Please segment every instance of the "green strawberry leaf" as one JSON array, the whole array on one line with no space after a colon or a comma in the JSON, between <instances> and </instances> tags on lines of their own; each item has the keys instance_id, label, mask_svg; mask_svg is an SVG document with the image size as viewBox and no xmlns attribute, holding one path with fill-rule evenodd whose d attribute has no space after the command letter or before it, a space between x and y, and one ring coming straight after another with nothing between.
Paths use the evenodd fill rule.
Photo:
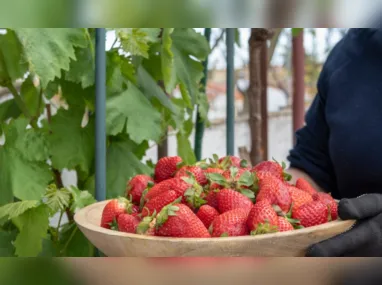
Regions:
<instances>
[{"instance_id":1,"label":"green strawberry leaf","mask_svg":"<svg viewBox=\"0 0 382 285\"><path fill-rule=\"evenodd\" d=\"M55 214L59 211L63 211L69 206L71 199L71 194L67 189L63 188L62 189L58 189L56 185L52 184L47 187L47 190L44 196L44 201L45 203L50 209L51 214Z\"/></svg>"},{"instance_id":2,"label":"green strawberry leaf","mask_svg":"<svg viewBox=\"0 0 382 285\"><path fill-rule=\"evenodd\" d=\"M75 47L86 47L88 43L86 37L85 29L69 28L62 28L58 29L48 28L41 29L23 28L17 28L15 32L23 47L26 59L30 70L39 76L43 88L45 88L49 81L53 81L55 77L61 78L61 70L69 70L71 60L76 58L75 51Z\"/></svg>"},{"instance_id":3,"label":"green strawberry leaf","mask_svg":"<svg viewBox=\"0 0 382 285\"><path fill-rule=\"evenodd\" d=\"M43 239L47 236L47 231L49 227L49 207L43 204L35 208L31 208L25 212L21 215L15 218L16 220L15 224L18 225L19 233L14 243L16 249L15 254L19 257L36 257L41 252L42 248L42 243Z\"/></svg>"},{"instance_id":4,"label":"green strawberry leaf","mask_svg":"<svg viewBox=\"0 0 382 285\"><path fill-rule=\"evenodd\" d=\"M218 173L207 173L206 175L209 180L217 184L224 186L226 184L226 180L224 176L222 174Z\"/></svg>"},{"instance_id":5,"label":"green strawberry leaf","mask_svg":"<svg viewBox=\"0 0 382 285\"><path fill-rule=\"evenodd\" d=\"M225 232L221 234L220 237L229 237L229 234L226 232Z\"/></svg>"},{"instance_id":6,"label":"green strawberry leaf","mask_svg":"<svg viewBox=\"0 0 382 285\"><path fill-rule=\"evenodd\" d=\"M232 167L234 166L230 167L230 173L231 179L235 180L233 179L235 179L238 172L238 168L236 167Z\"/></svg>"},{"instance_id":7,"label":"green strawberry leaf","mask_svg":"<svg viewBox=\"0 0 382 285\"><path fill-rule=\"evenodd\" d=\"M254 175L250 171L246 171L239 177L238 182L240 185L249 187L253 185L255 181Z\"/></svg>"},{"instance_id":8,"label":"green strawberry leaf","mask_svg":"<svg viewBox=\"0 0 382 285\"><path fill-rule=\"evenodd\" d=\"M247 189L240 189L240 193L244 195L250 199L253 200L255 197L255 195L251 190Z\"/></svg>"},{"instance_id":9,"label":"green strawberry leaf","mask_svg":"<svg viewBox=\"0 0 382 285\"><path fill-rule=\"evenodd\" d=\"M248 167L248 161L244 159L242 161L241 159L240 165L243 169L244 168Z\"/></svg>"}]
</instances>

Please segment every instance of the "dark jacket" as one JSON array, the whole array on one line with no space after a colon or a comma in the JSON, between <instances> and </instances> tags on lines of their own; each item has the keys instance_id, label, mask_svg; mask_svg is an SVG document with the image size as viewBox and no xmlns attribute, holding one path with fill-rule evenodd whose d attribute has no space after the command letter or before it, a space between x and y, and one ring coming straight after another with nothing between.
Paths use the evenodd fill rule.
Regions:
<instances>
[{"instance_id":1,"label":"dark jacket","mask_svg":"<svg viewBox=\"0 0 382 285\"><path fill-rule=\"evenodd\" d=\"M364 193L382 193L382 29L351 29L346 35L333 49L328 57L318 80L318 93L306 115L304 127L296 132L297 143L290 153L288 159L292 167L298 168L306 172L322 187L336 198L356 197Z\"/></svg>"}]
</instances>

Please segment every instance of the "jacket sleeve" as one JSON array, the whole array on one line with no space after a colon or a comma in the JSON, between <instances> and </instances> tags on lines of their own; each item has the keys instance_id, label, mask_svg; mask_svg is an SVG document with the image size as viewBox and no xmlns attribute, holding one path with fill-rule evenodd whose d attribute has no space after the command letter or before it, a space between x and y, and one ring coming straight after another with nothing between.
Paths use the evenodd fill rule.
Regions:
<instances>
[{"instance_id":1,"label":"jacket sleeve","mask_svg":"<svg viewBox=\"0 0 382 285\"><path fill-rule=\"evenodd\" d=\"M305 117L305 126L296 132L296 144L290 152L288 159L290 163L290 167L296 168L301 170L308 174L316 183L326 191L329 192L335 191L337 187L336 184L334 171L329 152L329 139L330 133L325 114L326 99L328 88L328 71L329 57L328 60L321 72L317 85L318 92Z\"/></svg>"}]
</instances>

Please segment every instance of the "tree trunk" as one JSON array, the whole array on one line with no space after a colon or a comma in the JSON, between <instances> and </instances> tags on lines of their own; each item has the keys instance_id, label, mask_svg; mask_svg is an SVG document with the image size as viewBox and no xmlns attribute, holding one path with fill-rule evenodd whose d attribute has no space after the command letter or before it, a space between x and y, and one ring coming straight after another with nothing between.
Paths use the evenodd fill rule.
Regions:
<instances>
[{"instance_id":1,"label":"tree trunk","mask_svg":"<svg viewBox=\"0 0 382 285\"><path fill-rule=\"evenodd\" d=\"M263 44L272 36L272 29L265 29L253 28L251 31L251 35L249 41L249 86L248 91L249 113L249 123L251 134L251 147L250 156L252 165L255 165L264 159L264 151L262 147L262 137L261 114L261 108L262 110L261 101L262 91L267 87L262 75L262 68L263 66L261 56L265 54L261 52Z\"/></svg>"}]
</instances>

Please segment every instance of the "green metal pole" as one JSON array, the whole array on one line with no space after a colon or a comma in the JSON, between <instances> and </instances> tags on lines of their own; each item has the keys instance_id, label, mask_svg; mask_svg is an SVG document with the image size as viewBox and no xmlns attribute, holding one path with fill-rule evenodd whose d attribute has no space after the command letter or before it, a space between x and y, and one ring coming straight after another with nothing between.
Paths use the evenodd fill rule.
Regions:
<instances>
[{"instance_id":1,"label":"green metal pole","mask_svg":"<svg viewBox=\"0 0 382 285\"><path fill-rule=\"evenodd\" d=\"M106 199L106 51L105 46L106 36L106 32L104 28L97 28L96 31L95 64L95 74L96 96L95 129L96 127L95 143L96 147L95 183L95 200L102 201Z\"/></svg>"},{"instance_id":2,"label":"green metal pole","mask_svg":"<svg viewBox=\"0 0 382 285\"><path fill-rule=\"evenodd\" d=\"M202 157L202 146L204 131L205 124L200 115L199 110L199 105L197 105L197 115L195 129L195 143L194 152L197 160L200 161ZM204 76L201 81L201 91L203 94L206 90L206 89L208 70L208 55L206 59L203 63L204 71ZM211 28L205 28L205 30L204 34L208 43L210 42Z\"/></svg>"},{"instance_id":3,"label":"green metal pole","mask_svg":"<svg viewBox=\"0 0 382 285\"><path fill-rule=\"evenodd\" d=\"M226 37L227 57L226 62L227 60L227 77L226 81L227 87L226 122L226 145L227 155L234 155L234 132L235 114L234 85L234 50L235 32L235 28L226 28Z\"/></svg>"}]
</instances>

